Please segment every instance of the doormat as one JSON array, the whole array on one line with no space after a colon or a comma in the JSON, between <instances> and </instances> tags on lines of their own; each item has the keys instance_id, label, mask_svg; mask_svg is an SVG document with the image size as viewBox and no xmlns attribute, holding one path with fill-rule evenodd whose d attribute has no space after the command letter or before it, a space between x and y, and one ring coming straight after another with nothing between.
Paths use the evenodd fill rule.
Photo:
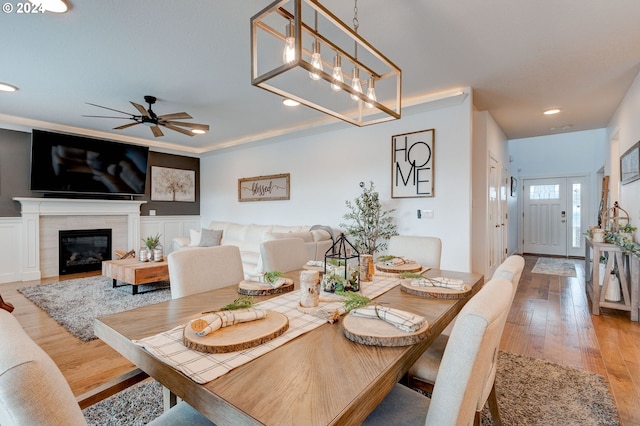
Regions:
<instances>
[{"instance_id":1,"label":"doormat","mask_svg":"<svg viewBox=\"0 0 640 426\"><path fill-rule=\"evenodd\" d=\"M539 258L536 264L532 270L532 273L555 275L571 277L576 277L575 265L572 260L561 258Z\"/></svg>"}]
</instances>

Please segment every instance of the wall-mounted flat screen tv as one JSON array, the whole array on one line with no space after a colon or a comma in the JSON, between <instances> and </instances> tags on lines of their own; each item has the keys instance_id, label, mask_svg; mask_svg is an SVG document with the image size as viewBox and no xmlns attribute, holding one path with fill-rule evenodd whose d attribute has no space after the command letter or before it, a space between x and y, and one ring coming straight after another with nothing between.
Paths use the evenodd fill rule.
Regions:
<instances>
[{"instance_id":1,"label":"wall-mounted flat screen tv","mask_svg":"<svg viewBox=\"0 0 640 426\"><path fill-rule=\"evenodd\" d=\"M61 133L55 133L34 129L32 134L31 153L31 173L30 186L32 191L48 193L128 195L144 195L149 151L148 147Z\"/></svg>"}]
</instances>

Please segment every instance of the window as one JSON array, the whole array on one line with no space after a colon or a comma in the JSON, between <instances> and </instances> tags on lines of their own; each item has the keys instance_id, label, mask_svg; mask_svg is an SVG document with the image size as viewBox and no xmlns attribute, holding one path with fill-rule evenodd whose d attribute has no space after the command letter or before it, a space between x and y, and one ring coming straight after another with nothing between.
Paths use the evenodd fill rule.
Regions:
<instances>
[{"instance_id":1,"label":"window","mask_svg":"<svg viewBox=\"0 0 640 426\"><path fill-rule=\"evenodd\" d=\"M556 199L560 199L559 189L560 185L556 184L552 185L530 185L530 200Z\"/></svg>"}]
</instances>

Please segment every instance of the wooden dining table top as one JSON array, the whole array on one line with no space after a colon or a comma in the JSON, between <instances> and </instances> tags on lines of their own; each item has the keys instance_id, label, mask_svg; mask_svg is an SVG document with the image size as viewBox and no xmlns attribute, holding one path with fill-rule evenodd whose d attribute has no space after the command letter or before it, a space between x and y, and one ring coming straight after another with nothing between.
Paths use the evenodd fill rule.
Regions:
<instances>
[{"instance_id":1,"label":"wooden dining table top","mask_svg":"<svg viewBox=\"0 0 640 426\"><path fill-rule=\"evenodd\" d=\"M441 276L460 279L474 289L463 299L441 299L421 297L404 292L397 286L375 299L376 302L424 316L430 324L430 332L424 340L414 345L397 347L369 346L355 343L345 337L341 320L333 324L327 323L205 384L199 384L163 362L132 341L162 333L199 316L202 312L223 306L239 297L235 285L95 319L95 334L156 380L218 425L264 424L269 425L337 425L360 424L391 390L423 352L454 318L470 297L478 291L484 281L482 274L437 270L433 269L423 274L428 277ZM293 278L298 289L299 271L284 275ZM256 303L278 295L254 297ZM362 282L362 286L365 291L368 283Z\"/></svg>"}]
</instances>

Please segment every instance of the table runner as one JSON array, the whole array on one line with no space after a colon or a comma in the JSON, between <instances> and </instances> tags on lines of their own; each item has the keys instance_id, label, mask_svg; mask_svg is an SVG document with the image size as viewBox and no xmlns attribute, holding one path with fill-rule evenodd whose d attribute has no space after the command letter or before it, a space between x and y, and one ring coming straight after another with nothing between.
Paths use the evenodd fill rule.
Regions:
<instances>
[{"instance_id":1,"label":"table runner","mask_svg":"<svg viewBox=\"0 0 640 426\"><path fill-rule=\"evenodd\" d=\"M287 316L289 320L289 329L282 335L268 342L246 350L220 354L204 353L187 348L182 342L184 323L168 331L132 342L141 346L154 356L198 383L203 384L213 380L242 365L284 344L293 339L326 323L326 319L303 313L297 309L300 296L298 290L255 304L256 308L279 312ZM372 300L398 285L401 280L396 276L375 276L372 282L361 282L362 293ZM344 310L342 302L335 302L335 308Z\"/></svg>"}]
</instances>

